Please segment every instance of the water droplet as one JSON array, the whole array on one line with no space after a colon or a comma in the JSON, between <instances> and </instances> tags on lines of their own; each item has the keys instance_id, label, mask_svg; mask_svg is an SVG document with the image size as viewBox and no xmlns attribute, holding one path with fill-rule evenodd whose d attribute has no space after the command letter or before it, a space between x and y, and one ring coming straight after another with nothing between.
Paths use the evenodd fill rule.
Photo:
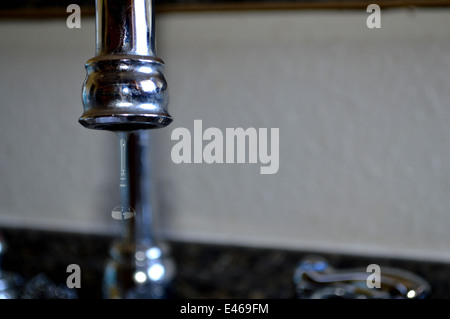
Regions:
<instances>
[{"instance_id":1,"label":"water droplet","mask_svg":"<svg viewBox=\"0 0 450 319\"><path fill-rule=\"evenodd\" d=\"M135 211L132 207L126 206L116 206L112 211L112 213L111 214L113 219L122 220L124 220L132 218L135 216Z\"/></svg>"}]
</instances>

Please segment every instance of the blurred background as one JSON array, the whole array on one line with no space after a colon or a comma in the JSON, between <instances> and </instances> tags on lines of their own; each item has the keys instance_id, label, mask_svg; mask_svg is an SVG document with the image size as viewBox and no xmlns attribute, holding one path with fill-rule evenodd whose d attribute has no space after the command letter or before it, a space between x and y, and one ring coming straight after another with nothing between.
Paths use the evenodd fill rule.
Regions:
<instances>
[{"instance_id":1,"label":"blurred background","mask_svg":"<svg viewBox=\"0 0 450 319\"><path fill-rule=\"evenodd\" d=\"M152 132L153 180L154 209L158 235L169 240L294 250L303 250L450 262L450 220L450 11L443 7L417 7L381 8L381 29L369 29L366 24L369 14L362 6L351 10L301 10L161 11L156 14L157 54L165 61L170 93L169 110L175 121L166 128ZM112 133L87 130L77 122L82 112L81 87L85 77L84 63L95 54L95 21L91 11L85 14L82 7L81 29L69 29L66 24L67 15L45 19L0 19L0 226L11 228L22 228L113 236L117 229L110 213L119 202L117 137ZM180 126L192 130L195 119L203 120L203 128L280 128L279 171L273 175L259 175L259 164L174 164L169 156L174 143L170 137L172 130Z\"/></svg>"}]
</instances>

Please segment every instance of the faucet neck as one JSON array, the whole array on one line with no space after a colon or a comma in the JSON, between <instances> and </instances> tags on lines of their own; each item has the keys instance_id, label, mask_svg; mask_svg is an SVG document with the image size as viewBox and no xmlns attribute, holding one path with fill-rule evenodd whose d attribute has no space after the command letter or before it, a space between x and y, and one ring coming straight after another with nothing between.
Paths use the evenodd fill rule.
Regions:
<instances>
[{"instance_id":1,"label":"faucet neck","mask_svg":"<svg viewBox=\"0 0 450 319\"><path fill-rule=\"evenodd\" d=\"M155 49L154 20L154 0L96 0L96 55L119 55L126 54L131 55L156 56Z\"/></svg>"}]
</instances>

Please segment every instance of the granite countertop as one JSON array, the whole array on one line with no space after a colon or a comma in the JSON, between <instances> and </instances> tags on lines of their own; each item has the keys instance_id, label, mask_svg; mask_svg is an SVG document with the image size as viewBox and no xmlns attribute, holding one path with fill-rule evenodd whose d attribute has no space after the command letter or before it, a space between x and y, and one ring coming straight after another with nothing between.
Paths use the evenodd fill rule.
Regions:
<instances>
[{"instance_id":1,"label":"granite countertop","mask_svg":"<svg viewBox=\"0 0 450 319\"><path fill-rule=\"evenodd\" d=\"M292 278L295 268L305 256L316 252L307 252L243 247L212 245L182 242L168 242L177 268L176 275L173 282L172 297L195 299L222 298L295 299L296 295ZM19 275L26 282L43 275L54 285L65 285L68 274L66 270L69 264L78 264L81 269L81 288L77 289L77 299L102 299L102 282L105 263L113 237L85 234L52 232L35 230L2 228L0 231L9 247L2 261L2 269ZM395 267L412 272L428 281L432 289L429 299L450 299L450 265L445 263L354 256L335 254L318 254L328 260L334 268L366 267L373 263L385 266Z\"/></svg>"}]
</instances>

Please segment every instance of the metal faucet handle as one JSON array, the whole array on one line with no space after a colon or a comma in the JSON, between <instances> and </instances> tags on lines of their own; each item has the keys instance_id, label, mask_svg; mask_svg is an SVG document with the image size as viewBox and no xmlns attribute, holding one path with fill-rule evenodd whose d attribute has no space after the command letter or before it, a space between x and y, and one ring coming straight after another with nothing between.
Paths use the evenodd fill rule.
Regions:
<instances>
[{"instance_id":1,"label":"metal faucet handle","mask_svg":"<svg viewBox=\"0 0 450 319\"><path fill-rule=\"evenodd\" d=\"M296 290L298 298L315 299L344 298L349 299L421 299L427 297L430 292L430 286L425 280L418 276L407 271L390 267L382 267L380 277L379 288L372 288L366 283L371 273L362 268L353 268L341 270L334 269L324 258L312 256L301 261L294 273L294 282L296 286Z\"/></svg>"}]
</instances>

